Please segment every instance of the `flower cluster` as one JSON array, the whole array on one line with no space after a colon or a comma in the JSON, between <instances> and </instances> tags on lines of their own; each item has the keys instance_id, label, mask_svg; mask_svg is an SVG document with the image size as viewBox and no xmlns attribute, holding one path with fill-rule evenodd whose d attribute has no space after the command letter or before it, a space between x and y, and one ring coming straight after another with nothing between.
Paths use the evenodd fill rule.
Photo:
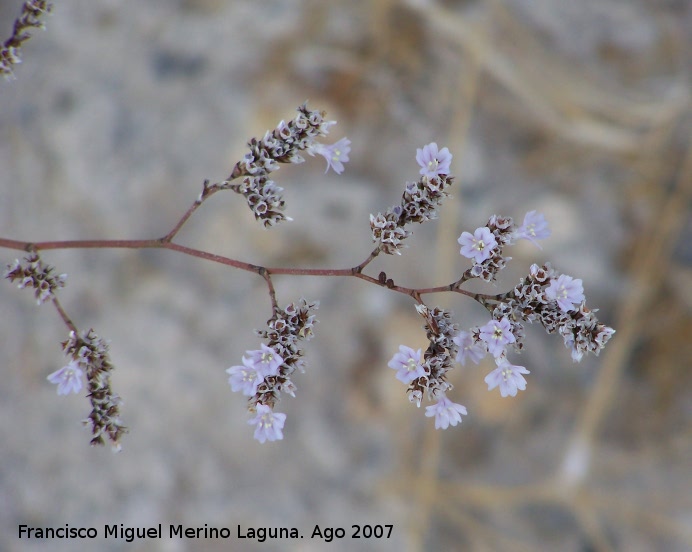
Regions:
<instances>
[{"instance_id":1,"label":"flower cluster","mask_svg":"<svg viewBox=\"0 0 692 552\"><path fill-rule=\"evenodd\" d=\"M461 421L461 416L466 414L466 408L449 400L445 393L453 388L447 380L447 373L452 367L452 360L458 352L457 338L459 331L457 325L452 322L452 313L437 307L431 309L423 304L418 304L415 309L425 320L424 328L430 344L422 356L420 349L416 351L404 345L400 346L399 351L391 360L387 366L397 371L396 378L409 385L407 392L410 401L420 407L424 394L431 401L436 400L435 404L426 408L426 416L435 416L435 427L445 429L450 425L454 426Z\"/></svg>"},{"instance_id":2,"label":"flower cluster","mask_svg":"<svg viewBox=\"0 0 692 552\"><path fill-rule=\"evenodd\" d=\"M250 150L235 166L229 178L218 187L225 189L231 189L245 197L257 220L261 220L266 228L284 220L292 220L283 214L285 203L281 193L283 189L275 184L268 176L278 169L280 163L302 163L304 159L299 152L306 151L311 155L320 154L327 160L327 171L331 166L338 175L343 171L343 162L349 161L350 141L345 138L330 146L319 143L315 139L328 135L329 127L336 123L325 120L323 112L308 109L306 103L298 108L299 115L287 123L282 120L273 131L267 131L261 141L254 138L248 143ZM230 183L237 178L243 178L239 183Z\"/></svg>"},{"instance_id":3,"label":"flower cluster","mask_svg":"<svg viewBox=\"0 0 692 552\"><path fill-rule=\"evenodd\" d=\"M120 450L120 438L127 430L120 418L120 406L122 402L119 396L112 391L110 383L110 374L113 368L109 357L108 344L91 329L79 335L73 331L69 333L69 339L62 343L64 352L70 359L68 365L49 375L48 380L57 385L57 394L78 393L82 388L82 378L85 373L88 396L93 410L84 423L91 426L92 436L91 445L104 445L104 434L112 443L114 451Z\"/></svg>"},{"instance_id":4,"label":"flower cluster","mask_svg":"<svg viewBox=\"0 0 692 552\"><path fill-rule=\"evenodd\" d=\"M598 354L616 331L599 322L593 312L585 307L582 281L558 273L548 265L540 266L533 264L528 277L508 293L497 297L497 304L491 309L492 319L483 326L460 332L452 322L450 314L437 308L431 311L422 304L416 308L426 319L426 329L430 345L424 355L402 344L387 366L397 370L396 378L409 385L409 399L419 406L425 390L429 398L438 397L438 403L426 409L426 416L435 416L435 427L444 429L459 422L466 411L464 407L448 400L445 393L452 387L445 379L451 366L450 358L465 366L467 359L477 364L488 355L493 356L496 366L484 379L490 391L498 386L502 397L515 396L519 390L525 390L527 383L523 375L530 373L525 367L513 364L507 358L509 348L519 353L523 347L524 329L522 321L539 321L549 333L559 332L563 337L565 345L571 350L573 360L579 361L586 352Z\"/></svg>"},{"instance_id":5,"label":"flower cluster","mask_svg":"<svg viewBox=\"0 0 692 552\"><path fill-rule=\"evenodd\" d=\"M267 340L267 344L262 343L260 350L248 351L242 359L243 366L233 366L226 370L230 377L228 381L233 391L239 391L250 398L250 410L256 414L248 423L256 426L254 437L262 443L283 438L282 431L286 416L282 413L275 413L273 409L280 399L280 391L295 397L296 387L290 378L296 369L304 370L303 352L298 342L310 340L313 336L313 329L317 321L315 315L310 313L318 308L318 302L311 302L301 299L297 304L291 303L285 309L275 308L274 317L267 322L268 329L257 331L258 336Z\"/></svg>"},{"instance_id":6,"label":"flower cluster","mask_svg":"<svg viewBox=\"0 0 692 552\"><path fill-rule=\"evenodd\" d=\"M495 308L496 312L515 312L515 317L528 322L539 321L549 334L558 332L563 338L566 347L570 349L572 358L575 362L580 361L585 353L590 352L597 355L616 331L599 322L595 314L596 310L591 310L586 307L582 281L559 273L547 263L542 266L532 265L528 277L524 278L514 289L501 297L501 303Z\"/></svg>"},{"instance_id":7,"label":"flower cluster","mask_svg":"<svg viewBox=\"0 0 692 552\"><path fill-rule=\"evenodd\" d=\"M20 262L18 259L8 266L4 276L6 278L13 282L19 280L18 288L33 288L37 302L39 305L53 297L57 289L64 287L66 276L65 274L57 275L52 274L54 268L44 264L36 253L32 253L24 259L24 263Z\"/></svg>"},{"instance_id":8,"label":"flower cluster","mask_svg":"<svg viewBox=\"0 0 692 552\"><path fill-rule=\"evenodd\" d=\"M437 218L437 210L444 198L449 196L447 190L454 179L449 175L452 156L446 147L439 151L436 143L431 143L418 150L416 158L420 168L421 178L416 182L407 183L400 205L389 208L384 214L370 215L370 223L373 241L379 244L379 249L387 254L400 254L400 250L403 246L403 240L410 236L411 232L405 229L406 225L413 222L420 223Z\"/></svg>"},{"instance_id":9,"label":"flower cluster","mask_svg":"<svg viewBox=\"0 0 692 552\"><path fill-rule=\"evenodd\" d=\"M21 44L30 37L29 30L35 28L43 29L45 28L40 19L43 15L48 13L52 10L52 6L47 0L26 0L22 7L22 11L19 17L15 20L12 34L10 38L6 40L0 49L0 74L10 78L13 74L13 67L22 61L19 56L19 51Z\"/></svg>"},{"instance_id":10,"label":"flower cluster","mask_svg":"<svg viewBox=\"0 0 692 552\"><path fill-rule=\"evenodd\" d=\"M400 350L387 365L397 371L396 378L409 386L407 392L410 401L419 407L425 394L430 400L441 397L453 386L446 380L446 374L452 366L452 358L457 354L457 346L455 340L458 330L457 325L453 323L451 313L438 307L431 309L423 304L418 304L415 309L425 320L424 327L430 344L423 355L420 349L416 351L404 345L400 346Z\"/></svg>"},{"instance_id":11,"label":"flower cluster","mask_svg":"<svg viewBox=\"0 0 692 552\"><path fill-rule=\"evenodd\" d=\"M539 247L541 246L535 240L550 237L550 231L543 215L535 211L531 211L526 214L522 225L517 226L511 217L493 215L485 226L476 229L474 233L463 232L457 241L461 245L460 254L474 261L474 266L465 273L466 278L480 278L486 281L494 281L498 272L503 269L511 258L503 256L503 247L512 245L519 239L527 239Z\"/></svg>"},{"instance_id":12,"label":"flower cluster","mask_svg":"<svg viewBox=\"0 0 692 552\"><path fill-rule=\"evenodd\" d=\"M400 250L403 246L403 240L410 236L411 232L405 229L401 219L402 210L400 206L388 208L385 214L379 213L376 216L370 213L370 223L373 241L379 244L379 249L387 254L401 254Z\"/></svg>"},{"instance_id":13,"label":"flower cluster","mask_svg":"<svg viewBox=\"0 0 692 552\"><path fill-rule=\"evenodd\" d=\"M507 349L510 345L515 351L520 351L523 346L523 327L519 324L512 321L510 316L501 316L496 313L499 318L494 318L482 327L472 328L470 332L464 331L459 332L456 341L460 349L455 360L465 366L467 359L477 364L488 354L492 355L497 367L485 378L489 391L499 386L502 397L517 395L517 390L525 390L526 382L522 375L530 372L523 367L511 364L507 359Z\"/></svg>"},{"instance_id":14,"label":"flower cluster","mask_svg":"<svg viewBox=\"0 0 692 552\"><path fill-rule=\"evenodd\" d=\"M430 344L425 353L402 344L387 366L397 371L396 378L409 385L409 399L419 407L424 394L437 403L426 408L426 416L435 417L435 427L444 429L461 421L461 416L467 414L466 408L449 400L445 395L451 388L446 375L452 366L451 358L464 366L468 360L476 364L490 354L497 366L484 378L489 390L498 388L502 397L514 396L527 385L524 375L530 373L525 367L513 364L507 358L509 351L521 352L524 346L524 322L540 321L549 333L560 332L575 361L580 360L585 352L599 353L615 331L599 322L593 312L585 307L582 281L558 273L548 265L541 267L533 265L527 278L507 294L492 296L478 294L474 296L492 315L492 319L483 326L460 332L448 312L420 304L416 308L426 320L426 330ZM458 289L463 282L474 277L492 282L511 258L503 255L503 249L521 239L527 239L539 247L537 240L548 237L550 233L545 217L534 210L525 215L522 225L517 225L511 217L492 215L486 225L472 232L463 232L459 238L460 254L472 260L474 264L450 289ZM438 152L435 143L419 151L417 157L423 177L416 187L408 183L401 206L391 208L385 215L371 216L372 235L380 241L380 249L388 253L397 252L408 232L403 231L404 223L415 219L412 213L418 213L422 221L433 217L434 207L420 209L421 200L412 193L440 177L435 172L448 171L451 157ZM435 196L438 203L442 196Z\"/></svg>"}]
</instances>

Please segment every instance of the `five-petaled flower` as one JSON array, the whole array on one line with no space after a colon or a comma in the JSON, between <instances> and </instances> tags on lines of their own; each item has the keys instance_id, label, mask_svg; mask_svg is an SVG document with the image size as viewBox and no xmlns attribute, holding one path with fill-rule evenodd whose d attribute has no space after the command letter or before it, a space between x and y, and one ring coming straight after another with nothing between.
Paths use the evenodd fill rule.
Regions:
<instances>
[{"instance_id":1,"label":"five-petaled flower","mask_svg":"<svg viewBox=\"0 0 692 552\"><path fill-rule=\"evenodd\" d=\"M248 424L256 426L254 433L254 438L261 443L283 439L283 435L282 431L286 418L286 414L282 413L274 413L270 407L262 404L257 404L256 411L256 415L250 420L248 420Z\"/></svg>"},{"instance_id":2,"label":"five-petaled flower","mask_svg":"<svg viewBox=\"0 0 692 552\"><path fill-rule=\"evenodd\" d=\"M57 385L57 391L58 395L66 395L70 393L77 393L81 390L83 385L82 381L83 371L79 366L79 362L72 360L65 366L47 376L47 379L52 383Z\"/></svg>"},{"instance_id":3,"label":"five-petaled flower","mask_svg":"<svg viewBox=\"0 0 692 552\"><path fill-rule=\"evenodd\" d=\"M325 158L327 162L327 168L325 174L331 167L336 174L341 174L344 170L343 162L349 162L349 154L351 150L350 146L351 142L348 138L343 138L331 145L316 143L307 150L310 155L318 154Z\"/></svg>"},{"instance_id":4,"label":"five-petaled flower","mask_svg":"<svg viewBox=\"0 0 692 552\"><path fill-rule=\"evenodd\" d=\"M455 426L462 421L461 415L467 415L467 409L462 405L453 402L444 395L442 393L437 403L431 406L426 407L425 417L435 417L435 429L447 429L450 425Z\"/></svg>"},{"instance_id":5,"label":"five-petaled flower","mask_svg":"<svg viewBox=\"0 0 692 552\"><path fill-rule=\"evenodd\" d=\"M579 304L586 299L583 292L582 279L575 279L569 276L563 274L556 279L552 279L549 286L545 291L547 298L556 301L559 307L563 312L567 312L575 310L574 304Z\"/></svg>"},{"instance_id":6,"label":"five-petaled flower","mask_svg":"<svg viewBox=\"0 0 692 552\"><path fill-rule=\"evenodd\" d=\"M233 392L240 391L243 395L250 396L254 395L258 386L264 379L262 375L251 365L243 366L232 366L225 371L229 374L228 384L230 384ZM244 364L246 360L244 356L243 360Z\"/></svg>"},{"instance_id":7,"label":"five-petaled flower","mask_svg":"<svg viewBox=\"0 0 692 552\"><path fill-rule=\"evenodd\" d=\"M534 209L525 214L523 223L516 231L516 237L520 239L522 238L527 239L542 250L542 246L535 240L546 238L550 236L551 232L548 227L548 224L543 214L538 213Z\"/></svg>"},{"instance_id":8,"label":"five-petaled flower","mask_svg":"<svg viewBox=\"0 0 692 552\"><path fill-rule=\"evenodd\" d=\"M417 149L416 160L421 168L419 172L423 176L430 178L443 174L447 176L450 172L450 167L452 156L447 147L438 151L438 145L435 142L425 145L422 149Z\"/></svg>"},{"instance_id":9,"label":"five-petaled flower","mask_svg":"<svg viewBox=\"0 0 692 552\"><path fill-rule=\"evenodd\" d=\"M271 347L261 344L261 350L246 351L246 355L242 357L243 366L232 366L225 371L230 375L228 382L234 392L241 391L245 396L250 396L254 395L259 385L266 377L278 375L280 365L285 361Z\"/></svg>"},{"instance_id":10,"label":"five-petaled flower","mask_svg":"<svg viewBox=\"0 0 692 552\"><path fill-rule=\"evenodd\" d=\"M260 350L246 351L246 356L243 357L243 363L247 366L251 366L255 368L262 377L273 376L278 374L278 370L283 362L283 358L276 353L272 348L262 343Z\"/></svg>"},{"instance_id":11,"label":"five-petaled flower","mask_svg":"<svg viewBox=\"0 0 692 552\"><path fill-rule=\"evenodd\" d=\"M427 375L421 363L421 349L415 350L404 345L399 345L399 352L395 354L388 364L390 368L397 370L396 378L406 384L410 383L415 379Z\"/></svg>"},{"instance_id":12,"label":"five-petaled flower","mask_svg":"<svg viewBox=\"0 0 692 552\"><path fill-rule=\"evenodd\" d=\"M460 254L468 258L473 259L475 263L481 263L492 256L494 249L497 245L496 239L492 232L486 227L480 227L475 230L474 234L464 231L458 239L458 243L462 246L460 250Z\"/></svg>"},{"instance_id":13,"label":"five-petaled flower","mask_svg":"<svg viewBox=\"0 0 692 552\"><path fill-rule=\"evenodd\" d=\"M458 345L459 349L455 360L465 366L466 360L469 359L477 365L486 354L486 349L481 343L477 343L474 339L472 333L465 331L460 331L458 335L453 338L453 341Z\"/></svg>"},{"instance_id":14,"label":"five-petaled flower","mask_svg":"<svg viewBox=\"0 0 692 552\"><path fill-rule=\"evenodd\" d=\"M531 373L522 366L513 365L505 358L499 359L497 368L488 374L484 380L488 385L488 390L492 390L499 385L501 397L516 396L518 390L525 390L526 386L526 379L521 375Z\"/></svg>"},{"instance_id":15,"label":"five-petaled flower","mask_svg":"<svg viewBox=\"0 0 692 552\"><path fill-rule=\"evenodd\" d=\"M500 321L496 320L492 320L480 328L480 337L487 345L488 352L492 354L496 358L502 356L505 352L505 348L507 344L515 343L516 339L511 330L511 326L507 317L503 317Z\"/></svg>"}]
</instances>

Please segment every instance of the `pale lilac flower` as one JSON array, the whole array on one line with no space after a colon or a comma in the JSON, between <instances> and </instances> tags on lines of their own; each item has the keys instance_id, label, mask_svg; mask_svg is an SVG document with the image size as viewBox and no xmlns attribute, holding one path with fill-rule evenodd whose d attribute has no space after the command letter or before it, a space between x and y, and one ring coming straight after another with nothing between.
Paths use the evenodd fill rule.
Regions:
<instances>
[{"instance_id":1,"label":"pale lilac flower","mask_svg":"<svg viewBox=\"0 0 692 552\"><path fill-rule=\"evenodd\" d=\"M526 379L521 375L531 373L522 366L513 365L504 358L499 360L497 368L487 375L484 381L488 384L488 390L492 390L499 385L502 397L512 396L516 396L518 390L525 390L526 386Z\"/></svg>"},{"instance_id":2,"label":"pale lilac flower","mask_svg":"<svg viewBox=\"0 0 692 552\"><path fill-rule=\"evenodd\" d=\"M50 382L57 385L57 391L58 395L66 395L70 393L79 393L83 385L82 381L83 371L79 366L77 361L71 360L69 364L50 374L47 378Z\"/></svg>"},{"instance_id":3,"label":"pale lilac flower","mask_svg":"<svg viewBox=\"0 0 692 552\"><path fill-rule=\"evenodd\" d=\"M349 161L348 155L351 150L350 146L351 142L348 138L343 138L331 145L327 145L319 143L315 143L307 150L310 155L318 154L324 157L327 162L327 168L325 174L331 167L336 174L341 174L344 170L343 163Z\"/></svg>"},{"instance_id":4,"label":"pale lilac flower","mask_svg":"<svg viewBox=\"0 0 692 552\"><path fill-rule=\"evenodd\" d=\"M494 355L496 358L504 354L506 345L513 343L517 340L512 333L510 323L507 317L503 317L500 321L492 320L480 328L480 338L487 344L488 352Z\"/></svg>"},{"instance_id":5,"label":"pale lilac flower","mask_svg":"<svg viewBox=\"0 0 692 552\"><path fill-rule=\"evenodd\" d=\"M452 155L446 147L438 151L438 145L434 142L425 146L421 149L417 149L416 160L421 168L419 172L423 176L431 178L441 174L448 175L450 172L450 164L452 159Z\"/></svg>"},{"instance_id":6,"label":"pale lilac flower","mask_svg":"<svg viewBox=\"0 0 692 552\"><path fill-rule=\"evenodd\" d=\"M252 366L246 363L247 358L243 357L243 362L246 366L232 366L225 371L230 375L228 382L231 386L233 392L240 391L243 395L250 396L254 395L258 386L264 379L262 375Z\"/></svg>"},{"instance_id":7,"label":"pale lilac flower","mask_svg":"<svg viewBox=\"0 0 692 552\"><path fill-rule=\"evenodd\" d=\"M543 214L538 213L534 210L529 212L525 215L523 223L516 231L516 237L527 239L542 250L542 246L535 240L546 238L550 236L551 232L548 227L548 224Z\"/></svg>"},{"instance_id":8,"label":"pale lilac flower","mask_svg":"<svg viewBox=\"0 0 692 552\"><path fill-rule=\"evenodd\" d=\"M468 232L463 232L458 239L458 243L461 244L460 254L475 261L475 263L481 263L490 257L493 253L493 249L497 246L497 242L492 232L486 227L481 227L476 229L473 235Z\"/></svg>"},{"instance_id":9,"label":"pale lilac flower","mask_svg":"<svg viewBox=\"0 0 692 552\"><path fill-rule=\"evenodd\" d=\"M426 407L426 417L435 417L435 429L447 429L450 425L455 426L462 421L461 415L467 415L467 409L462 405L452 402L442 393L437 403L431 406Z\"/></svg>"},{"instance_id":10,"label":"pale lilac flower","mask_svg":"<svg viewBox=\"0 0 692 552\"><path fill-rule=\"evenodd\" d=\"M423 376L426 374L421 362L421 349L415 351L411 348L404 345L399 345L399 352L395 354L388 364L390 368L397 370L396 378L406 384L410 383L415 379Z\"/></svg>"},{"instance_id":11,"label":"pale lilac flower","mask_svg":"<svg viewBox=\"0 0 692 552\"><path fill-rule=\"evenodd\" d=\"M254 434L254 438L261 443L283 439L283 435L282 431L286 418L286 414L282 413L274 413L270 407L262 404L257 404L255 417L248 421L248 424L256 426Z\"/></svg>"},{"instance_id":12,"label":"pale lilac flower","mask_svg":"<svg viewBox=\"0 0 692 552\"><path fill-rule=\"evenodd\" d=\"M575 310L574 304L578 304L585 300L583 289L582 280L573 278L563 274L556 279L552 279L548 288L546 288L545 292L548 299L555 300L562 311L567 312Z\"/></svg>"},{"instance_id":13,"label":"pale lilac flower","mask_svg":"<svg viewBox=\"0 0 692 552\"><path fill-rule=\"evenodd\" d=\"M460 331L458 335L453 338L453 341L458 345L459 349L455 360L465 366L466 360L469 359L477 365L486 354L486 350L481 344L474 341L472 333L464 331Z\"/></svg>"},{"instance_id":14,"label":"pale lilac flower","mask_svg":"<svg viewBox=\"0 0 692 552\"><path fill-rule=\"evenodd\" d=\"M260 350L246 351L247 356L243 356L243 364L248 367L254 368L263 379L268 376L274 376L278 374L278 370L283 362L283 358L276 353L272 348L262 343Z\"/></svg>"}]
</instances>

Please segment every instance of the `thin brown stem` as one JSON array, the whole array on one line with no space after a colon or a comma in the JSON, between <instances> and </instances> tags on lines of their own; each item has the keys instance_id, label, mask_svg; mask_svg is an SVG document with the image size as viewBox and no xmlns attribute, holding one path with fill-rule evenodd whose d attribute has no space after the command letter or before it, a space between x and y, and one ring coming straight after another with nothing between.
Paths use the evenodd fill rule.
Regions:
<instances>
[{"instance_id":1,"label":"thin brown stem","mask_svg":"<svg viewBox=\"0 0 692 552\"><path fill-rule=\"evenodd\" d=\"M52 296L52 302L54 306L58 312L61 318L68 328L76 334L79 332L76 326L72 321L65 311L56 296Z\"/></svg>"},{"instance_id":2,"label":"thin brown stem","mask_svg":"<svg viewBox=\"0 0 692 552\"><path fill-rule=\"evenodd\" d=\"M176 224L172 230L160 240L164 242L171 242L172 240L178 233L182 227L192 215L202 204L205 200L221 189L216 184L209 186L209 180L205 180L203 184L203 190L199 197L195 201Z\"/></svg>"},{"instance_id":3,"label":"thin brown stem","mask_svg":"<svg viewBox=\"0 0 692 552\"><path fill-rule=\"evenodd\" d=\"M276 294L270 274L265 268L260 269L260 274L265 280L268 286L268 290L270 298L272 305L272 316L278 310L278 306L276 298Z\"/></svg>"},{"instance_id":4,"label":"thin brown stem","mask_svg":"<svg viewBox=\"0 0 692 552\"><path fill-rule=\"evenodd\" d=\"M378 255L378 250L373 251L366 261L352 268L340 269L323 269L272 267L264 267L178 244L168 240L167 236L159 239L139 240L80 240L29 242L0 238L0 247L18 250L29 251L68 249L85 249L89 248L112 249L124 248L131 249L166 249L261 275L266 279L270 275L313 276L330 277L354 277L411 297L420 302L420 296L435 293L453 292L467 296L486 306L486 301L497 301L500 296L495 296L473 293L459 288L459 280L447 285L425 288L413 288L396 285L389 279L384 283L379 280L361 272L362 268ZM183 216L182 223L187 219ZM195 210L191 209L190 214Z\"/></svg>"},{"instance_id":5,"label":"thin brown stem","mask_svg":"<svg viewBox=\"0 0 692 552\"><path fill-rule=\"evenodd\" d=\"M353 269L354 272L362 272L363 269L378 256L380 252L380 248L378 247L372 251L367 259L355 267Z\"/></svg>"}]
</instances>

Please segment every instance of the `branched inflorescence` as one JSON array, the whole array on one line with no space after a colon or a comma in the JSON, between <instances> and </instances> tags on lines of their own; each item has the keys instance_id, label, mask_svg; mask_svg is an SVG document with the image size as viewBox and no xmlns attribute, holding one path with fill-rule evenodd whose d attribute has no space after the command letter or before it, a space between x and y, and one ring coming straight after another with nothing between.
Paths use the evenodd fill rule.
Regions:
<instances>
[{"instance_id":1,"label":"branched inflorescence","mask_svg":"<svg viewBox=\"0 0 692 552\"><path fill-rule=\"evenodd\" d=\"M419 406L426 397L435 404L426 408L426 416L435 417L435 428L444 428L461 422L461 416L467 414L467 408L448 399L446 393L452 389L446 375L453 366L452 359L464 365L468 359L477 364L487 355L492 355L497 367L484 378L490 391L498 386L502 397L513 396L527 387L524 375L530 373L525 367L513 364L507 359L508 348L519 353L524 347L524 322L540 321L549 333L560 332L574 360L579 362L585 352L599 353L615 331L598 322L593 312L586 308L581 280L561 275L547 265L541 268L533 264L530 274L513 290L500 296L471 295L491 313L492 319L484 326L461 332L452 321L452 313L436 307L430 308L421 302L415 308L427 320L424 327L430 344L424 354L402 344L388 365L397 371L397 379L409 385L407 393L411 402ZM447 194L446 189L453 179L448 175L451 156L446 148L438 152L437 144L433 143L418 150L417 160L423 176L415 185L408 184L401 205L388 210L385 215L371 216L371 228L380 250L386 253L400 253L401 241L411 233L402 228L410 221L421 222L437 217L436 208ZM540 247L537 241L551 235L545 217L533 210L525 215L522 225L517 225L511 217L494 215L473 233L463 231L458 240L461 255L473 261L473 265L448 290L461 292L460 285L475 277L491 283L511 258L504 255L504 249L525 238Z\"/></svg>"},{"instance_id":2,"label":"branched inflorescence","mask_svg":"<svg viewBox=\"0 0 692 552\"><path fill-rule=\"evenodd\" d=\"M234 167L227 181L210 185L206 181L201 195L166 236L157 240L139 240L25 243L0 238L0 245L33 251L26 259L9 265L5 277L23 287L32 288L39 305L50 299L71 331L63 347L70 363L48 376L59 394L80 393L85 382L92 410L86 422L93 431L92 444L103 444L106 437L119 449L121 436L126 430L120 420L120 398L110 390L111 368L107 344L92 331L79 332L55 298L55 291L64 285L65 275L53 276L51 267L45 266L35 252L42 248L91 247L163 247L262 275L267 284L273 311L266 328L255 332L263 341L258 349L246 351L241 364L226 369L231 389L246 396L255 438L262 443L282 439L286 415L275 410L283 392L295 397L294 372L304 370L302 342L312 339L318 302L299 301L280 308L277 304L271 275L352 276L413 298L417 312L423 319L428 345L425 351L402 345L387 365L396 371L396 378L407 386L408 399L418 407L427 399L426 416L435 418L435 427L444 429L459 424L468 409L447 397L452 390L450 371L469 360L477 364L490 355L496 366L485 378L489 391L497 387L503 397L515 395L526 388L528 369L510 362L508 353L520 353L525 346L524 323L538 322L550 333L560 333L575 362L588 352L598 354L614 333L613 329L599 322L593 311L586 307L582 281L559 273L548 264L531 266L529 275L510 291L495 296L462 290L463 283L473 279L493 282L510 259L504 251L523 238L535 244L551 235L545 217L535 211L528 211L519 225L511 217L494 215L472 233L465 231L459 236L460 254L473 262L454 283L434 288L414 289L396 285L383 271L376 280L362 271L380 254L401 254L412 223L422 223L434 219L453 182L450 167L453 155L433 142L416 151L420 178L406 184L400 203L369 217L375 249L364 262L349 269L271 269L174 244L173 237L198 207L216 191L229 189L243 195L258 221L268 228L288 218L283 214L285 203L279 187L268 177L283 163L303 163L301 152L325 157L329 168L340 174L349 158L350 141L344 137L331 146L317 142L335 122L326 120L324 113L308 109L305 104L298 108L298 117L249 142L250 151ZM447 291L470 297L482 305L490 315L488 323L461 332L451 311L425 304L422 295Z\"/></svg>"},{"instance_id":3,"label":"branched inflorescence","mask_svg":"<svg viewBox=\"0 0 692 552\"><path fill-rule=\"evenodd\" d=\"M68 339L62 343L63 350L70 360L67 365L47 376L48 381L56 385L58 396L82 391L84 378L92 410L84 423L91 426L92 436L91 445L105 445L104 436L110 440L114 451L120 451L120 438L127 430L120 418L120 399L112 390L110 384L110 373L113 368L108 351L108 344L96 335L93 330L79 333L71 321L66 316L56 297L56 290L65 286L66 275L53 276L53 268L44 263L34 251L26 257L23 262L16 260L6 268L5 277L11 281L19 281L18 288L34 288L34 294L39 305L51 300L55 305L71 330Z\"/></svg>"}]
</instances>

